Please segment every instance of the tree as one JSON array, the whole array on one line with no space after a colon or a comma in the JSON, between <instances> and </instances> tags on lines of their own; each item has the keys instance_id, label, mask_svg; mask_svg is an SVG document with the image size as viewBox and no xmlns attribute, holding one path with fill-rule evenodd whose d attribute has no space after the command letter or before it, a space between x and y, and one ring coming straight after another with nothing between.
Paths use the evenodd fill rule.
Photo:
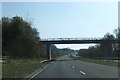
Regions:
<instances>
[{"instance_id":1,"label":"tree","mask_svg":"<svg viewBox=\"0 0 120 80\"><path fill-rule=\"evenodd\" d=\"M78 51L79 55L83 57L96 58L109 57L116 57L118 55L118 51L116 51L116 49L114 48L116 48L115 44L114 44L110 41L117 38L113 36L115 35L109 34L111 33L106 33L102 39L105 40L101 43L100 44L100 45L91 46L87 49L81 49ZM118 40L120 36L120 27L117 32ZM119 48L120 48L120 47L116 47Z\"/></svg>"},{"instance_id":2,"label":"tree","mask_svg":"<svg viewBox=\"0 0 120 80\"><path fill-rule=\"evenodd\" d=\"M106 33L103 38L105 40L111 40L115 38L114 35L110 34L111 33Z\"/></svg>"},{"instance_id":3,"label":"tree","mask_svg":"<svg viewBox=\"0 0 120 80\"><path fill-rule=\"evenodd\" d=\"M117 49L116 50L117 54L118 52L117 56L120 57L120 27L118 27L118 29L116 31L116 35L118 40L118 44L116 46Z\"/></svg>"},{"instance_id":4,"label":"tree","mask_svg":"<svg viewBox=\"0 0 120 80\"><path fill-rule=\"evenodd\" d=\"M42 53L44 53L43 50L43 46L40 42L40 39L39 34L35 28L32 28L31 24L30 24L26 21L21 18L23 17L16 16L12 18L4 17L2 19L2 23L3 35L2 33L3 39L2 37L3 41L2 40L3 48L3 55L12 56L14 58L19 57L26 58L39 57L37 58L43 57Z\"/></svg>"},{"instance_id":5,"label":"tree","mask_svg":"<svg viewBox=\"0 0 120 80\"><path fill-rule=\"evenodd\" d=\"M118 43L114 43L113 46L114 50L113 53L117 55L114 56L118 57L118 55L119 49L118 51L119 46L119 42L116 42ZM115 39L117 39L119 41L119 37L120 33L119 34L120 28L116 29L112 32L115 34Z\"/></svg>"}]
</instances>

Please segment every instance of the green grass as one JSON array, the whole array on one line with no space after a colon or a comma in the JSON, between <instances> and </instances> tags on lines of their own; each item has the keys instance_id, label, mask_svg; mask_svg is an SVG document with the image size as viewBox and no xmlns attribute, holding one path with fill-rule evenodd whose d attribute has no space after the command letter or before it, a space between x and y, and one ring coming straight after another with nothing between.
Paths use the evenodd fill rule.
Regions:
<instances>
[{"instance_id":1,"label":"green grass","mask_svg":"<svg viewBox=\"0 0 120 80\"><path fill-rule=\"evenodd\" d=\"M88 62L100 64L105 65L111 66L118 67L118 62L112 61L106 61L94 59L86 58L74 57L70 57L74 59L74 60L78 60Z\"/></svg>"},{"instance_id":2,"label":"green grass","mask_svg":"<svg viewBox=\"0 0 120 80\"><path fill-rule=\"evenodd\" d=\"M48 64L46 63L42 63L41 65L40 60L34 59L11 59L9 63L6 64L2 64L2 74L3 78L23 78L34 72L36 70L43 67L43 65Z\"/></svg>"}]
</instances>

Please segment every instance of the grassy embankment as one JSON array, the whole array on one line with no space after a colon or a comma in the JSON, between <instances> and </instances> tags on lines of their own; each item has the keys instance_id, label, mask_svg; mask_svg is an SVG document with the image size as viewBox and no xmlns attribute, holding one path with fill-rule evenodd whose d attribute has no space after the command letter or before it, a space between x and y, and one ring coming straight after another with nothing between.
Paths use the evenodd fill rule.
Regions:
<instances>
[{"instance_id":1,"label":"grassy embankment","mask_svg":"<svg viewBox=\"0 0 120 80\"><path fill-rule=\"evenodd\" d=\"M105 60L107 61L103 60L101 60L88 58L75 57L70 57L74 59L74 60L78 60L88 62L100 64L105 65L111 66L118 67L118 62L107 60L109 61Z\"/></svg>"},{"instance_id":2,"label":"grassy embankment","mask_svg":"<svg viewBox=\"0 0 120 80\"><path fill-rule=\"evenodd\" d=\"M47 61L43 63L39 63L43 60L45 59L37 60L39 59L10 59L10 62L3 64L2 65L2 77L5 78L25 78L30 74L31 74L35 71L40 68L42 68L47 64L51 62L49 61ZM57 56L53 56L52 60L53 59L56 59L62 56L58 55Z\"/></svg>"},{"instance_id":3,"label":"grassy embankment","mask_svg":"<svg viewBox=\"0 0 120 80\"><path fill-rule=\"evenodd\" d=\"M40 68L43 68L44 65L50 62L42 63L40 63L40 60L34 59L11 59L9 63L3 64L2 65L2 77L5 78L24 78L35 71L36 70Z\"/></svg>"}]
</instances>

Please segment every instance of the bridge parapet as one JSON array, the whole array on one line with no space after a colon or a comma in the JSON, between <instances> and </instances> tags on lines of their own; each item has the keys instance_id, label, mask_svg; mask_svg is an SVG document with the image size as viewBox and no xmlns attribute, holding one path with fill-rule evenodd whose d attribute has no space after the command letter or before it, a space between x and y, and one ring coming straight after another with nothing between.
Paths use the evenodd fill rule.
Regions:
<instances>
[{"instance_id":1,"label":"bridge parapet","mask_svg":"<svg viewBox=\"0 0 120 80\"><path fill-rule=\"evenodd\" d=\"M56 41L61 40L59 41L70 40L102 40L102 38L48 38L46 39L40 39L43 41Z\"/></svg>"}]
</instances>

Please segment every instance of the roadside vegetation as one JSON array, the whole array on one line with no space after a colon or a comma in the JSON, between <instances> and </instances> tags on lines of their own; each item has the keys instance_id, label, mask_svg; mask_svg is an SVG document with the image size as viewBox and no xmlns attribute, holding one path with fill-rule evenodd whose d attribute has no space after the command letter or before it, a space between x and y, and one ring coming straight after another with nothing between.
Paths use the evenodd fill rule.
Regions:
<instances>
[{"instance_id":1,"label":"roadside vegetation","mask_svg":"<svg viewBox=\"0 0 120 80\"><path fill-rule=\"evenodd\" d=\"M4 17L2 19L2 56L7 56L7 63L2 64L2 77L7 79L8 78L24 78L33 72L37 69L42 67L45 64L40 64L40 61L46 59L46 55L44 51L44 45L39 41L42 39L40 39L38 31L32 26L32 24L26 21L21 17L17 16L16 16L12 18Z\"/></svg>"},{"instance_id":2,"label":"roadside vegetation","mask_svg":"<svg viewBox=\"0 0 120 80\"><path fill-rule=\"evenodd\" d=\"M73 57L71 56L73 59L78 60L89 62L93 62L94 63L108 65L118 67L118 62L115 62L116 59L116 61L120 60L120 43L119 45L120 41L119 43L120 39L120 28L116 29L112 32L114 32L114 35L109 33L105 34L103 38L101 39L106 40L106 42L104 41L103 43L92 46L91 46L87 49L80 49L78 52L78 56L80 57ZM118 40L118 42L116 43L111 43L110 40Z\"/></svg>"},{"instance_id":3,"label":"roadside vegetation","mask_svg":"<svg viewBox=\"0 0 120 80\"><path fill-rule=\"evenodd\" d=\"M113 35L109 33L105 34L103 38L101 39L105 40L107 40L102 43L98 44L97 44L93 46L91 46L87 49L81 49L78 51L78 55L82 57L91 58L118 58L119 56L119 43L111 43L110 40L115 40L116 39L117 41L118 37L117 34L118 36L118 30L117 32L115 28L116 33L116 37Z\"/></svg>"},{"instance_id":4,"label":"roadside vegetation","mask_svg":"<svg viewBox=\"0 0 120 80\"><path fill-rule=\"evenodd\" d=\"M40 60L35 59L37 60L33 59L35 60L25 59L11 59L9 63L5 64L2 64L3 68L2 66L2 73L3 71L2 76L4 78L28 78L26 77L30 75L28 74L31 74L37 69L41 68L42 69L45 64L48 64L46 63L40 63Z\"/></svg>"},{"instance_id":5,"label":"roadside vegetation","mask_svg":"<svg viewBox=\"0 0 120 80\"><path fill-rule=\"evenodd\" d=\"M47 56L45 55L43 50L44 50L42 43L38 42L42 39L40 39L38 31L32 26L32 24L22 19L24 18L17 16L16 16L12 18L4 17L2 19L2 46L3 44L2 49L2 56L8 56L12 58L43 58L44 56L44 58Z\"/></svg>"},{"instance_id":6,"label":"roadside vegetation","mask_svg":"<svg viewBox=\"0 0 120 80\"><path fill-rule=\"evenodd\" d=\"M119 43L120 39L120 28L116 29L112 32L114 32L114 35L109 33L105 34L103 38L102 39L107 41L102 43L103 44L99 44L92 46L91 46L87 49L79 49L78 52L77 57L71 55L69 56L75 60L78 60L88 62L100 64L112 66L118 67L119 65L118 59L119 61L120 59L120 53L119 55L120 51L120 43L119 45L120 41ZM118 42L116 43L111 43L111 42L109 43L110 40L118 40ZM108 49L109 48L111 49Z\"/></svg>"},{"instance_id":7,"label":"roadside vegetation","mask_svg":"<svg viewBox=\"0 0 120 80\"><path fill-rule=\"evenodd\" d=\"M2 27L2 56L6 58L7 63L3 63L2 66L2 77L7 79L8 78L24 78L36 70L40 68L45 67L43 66L47 64L50 62L40 63L40 61L45 60L47 60L46 46L44 45L40 42L41 40L39 33L36 28L31 25L33 24L28 21L24 20L22 17L18 16L15 16L11 18L6 17L2 17L2 19L0 20ZM51 46L52 52L52 59L56 59L61 56L67 53L65 51L64 49L59 49L54 45Z\"/></svg>"}]
</instances>

